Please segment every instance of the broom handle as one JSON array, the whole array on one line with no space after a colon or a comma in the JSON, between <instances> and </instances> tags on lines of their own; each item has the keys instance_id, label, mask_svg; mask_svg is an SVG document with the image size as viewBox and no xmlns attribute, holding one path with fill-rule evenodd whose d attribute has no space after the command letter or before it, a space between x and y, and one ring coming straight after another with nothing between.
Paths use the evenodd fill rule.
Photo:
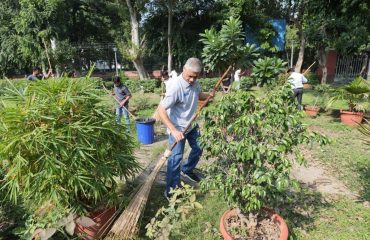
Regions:
<instances>
[{"instance_id":1,"label":"broom handle","mask_svg":"<svg viewBox=\"0 0 370 240\"><path fill-rule=\"evenodd\" d=\"M48 52L48 49L45 41L43 38L43 43L44 45L47 58L49 66L49 69L52 69L50 59Z\"/></svg>"},{"instance_id":2,"label":"broom handle","mask_svg":"<svg viewBox=\"0 0 370 240\"><path fill-rule=\"evenodd\" d=\"M306 71L302 74L305 75L316 62L315 60L309 67L307 70L306 68Z\"/></svg>"},{"instance_id":3,"label":"broom handle","mask_svg":"<svg viewBox=\"0 0 370 240\"><path fill-rule=\"evenodd\" d=\"M121 107L124 108L129 114L132 118L136 119L136 116L135 116L124 106ZM105 84L102 84L105 91L107 91L109 94L110 96L110 93L108 89L103 85ZM119 105L120 103L120 101L114 96L112 96Z\"/></svg>"},{"instance_id":4,"label":"broom handle","mask_svg":"<svg viewBox=\"0 0 370 240\"><path fill-rule=\"evenodd\" d=\"M197 118L198 117L200 112L208 103L212 97L213 96L209 95L204 102L205 103L201 105L196 113L192 118L189 123L186 127L184 131L183 130L183 134L187 134L186 133L190 128L192 124ZM226 70L222 76L215 85L213 89L213 92L216 92L221 83L227 75L233 66L230 65L227 70ZM177 142L174 142L170 148L169 150L172 151L175 147L177 144Z\"/></svg>"}]
</instances>

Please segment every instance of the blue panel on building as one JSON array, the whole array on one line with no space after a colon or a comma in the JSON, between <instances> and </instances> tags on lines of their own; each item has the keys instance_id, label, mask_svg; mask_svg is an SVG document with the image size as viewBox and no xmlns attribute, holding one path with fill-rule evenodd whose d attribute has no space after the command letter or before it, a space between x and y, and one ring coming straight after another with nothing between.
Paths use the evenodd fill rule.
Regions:
<instances>
[{"instance_id":1,"label":"blue panel on building","mask_svg":"<svg viewBox=\"0 0 370 240\"><path fill-rule=\"evenodd\" d=\"M286 24L286 20L282 19L273 19L268 21L273 25L273 27L277 33L277 34L273 39L272 41L278 50L279 51L283 51L285 48L285 44ZM254 44L258 46L260 45L256 38L256 36L252 29L248 26L246 26L246 42L252 44Z\"/></svg>"}]
</instances>

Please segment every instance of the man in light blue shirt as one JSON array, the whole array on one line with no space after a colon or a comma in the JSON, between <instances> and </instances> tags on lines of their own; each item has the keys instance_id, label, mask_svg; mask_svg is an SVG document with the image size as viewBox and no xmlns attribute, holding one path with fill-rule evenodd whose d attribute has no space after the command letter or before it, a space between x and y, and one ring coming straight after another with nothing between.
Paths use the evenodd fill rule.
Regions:
<instances>
[{"instance_id":1,"label":"man in light blue shirt","mask_svg":"<svg viewBox=\"0 0 370 240\"><path fill-rule=\"evenodd\" d=\"M198 140L200 134L198 125L196 125L186 133L183 132L196 112L198 107L198 100L205 100L209 95L201 92L200 86L197 80L202 70L202 65L200 60L196 58L189 58L183 68L182 74L175 79L167 91L165 96L158 108L158 112L161 119L167 128L169 133L169 143L170 147L176 140L177 144L168 160L167 165L166 190L165 195L168 196L171 189L178 187L180 183L180 174L192 181L199 182L199 178L193 171L197 164L201 156L202 152ZM186 139L191 147L191 151L187 161L181 166L184 150ZM213 92L210 96L214 96Z\"/></svg>"}]
</instances>

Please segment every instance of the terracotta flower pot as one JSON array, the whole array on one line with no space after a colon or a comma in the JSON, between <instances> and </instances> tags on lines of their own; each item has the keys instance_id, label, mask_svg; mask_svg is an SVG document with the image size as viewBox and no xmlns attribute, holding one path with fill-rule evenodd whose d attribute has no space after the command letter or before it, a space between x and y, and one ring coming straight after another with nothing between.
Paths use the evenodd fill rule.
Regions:
<instances>
[{"instance_id":1,"label":"terracotta flower pot","mask_svg":"<svg viewBox=\"0 0 370 240\"><path fill-rule=\"evenodd\" d=\"M81 237L81 239L87 240L100 239L105 235L106 235L110 228L110 226L113 222L114 214L116 212L116 208L111 208L105 209L95 212L91 213L88 217L90 217L96 224L93 226L89 227L85 227L79 224L76 224L75 233Z\"/></svg>"},{"instance_id":2,"label":"terracotta flower pot","mask_svg":"<svg viewBox=\"0 0 370 240\"><path fill-rule=\"evenodd\" d=\"M354 127L361 123L363 119L364 115L364 113L362 112L353 112L341 110L340 113L341 122L349 126Z\"/></svg>"},{"instance_id":3,"label":"terracotta flower pot","mask_svg":"<svg viewBox=\"0 0 370 240\"><path fill-rule=\"evenodd\" d=\"M271 209L267 208L263 208L263 211L267 212L273 221L279 225L280 233L279 240L287 240L288 238L289 233L287 225L282 217L276 213ZM231 234L227 231L225 221L231 216L236 215L236 209L230 209L226 211L225 211L220 221L220 231L224 239L225 240L233 240L233 238Z\"/></svg>"},{"instance_id":4,"label":"terracotta flower pot","mask_svg":"<svg viewBox=\"0 0 370 240\"><path fill-rule=\"evenodd\" d=\"M316 117L320 109L319 107L313 106L305 106L305 108L304 108L307 115L313 118Z\"/></svg>"}]
</instances>

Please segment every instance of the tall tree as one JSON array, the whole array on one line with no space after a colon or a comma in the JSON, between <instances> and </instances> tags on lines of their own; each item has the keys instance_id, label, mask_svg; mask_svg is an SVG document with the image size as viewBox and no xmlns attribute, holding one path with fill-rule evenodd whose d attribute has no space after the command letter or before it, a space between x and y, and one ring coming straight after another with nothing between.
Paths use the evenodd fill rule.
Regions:
<instances>
[{"instance_id":1,"label":"tall tree","mask_svg":"<svg viewBox=\"0 0 370 240\"><path fill-rule=\"evenodd\" d=\"M290 12L293 13L292 18L294 25L297 27L299 36L299 51L297 60L295 66L295 70L296 72L300 72L301 70L304 58L304 54L306 45L306 39L304 31L304 13L306 1L304 0L296 0L298 1L294 1L294 10Z\"/></svg>"},{"instance_id":2,"label":"tall tree","mask_svg":"<svg viewBox=\"0 0 370 240\"><path fill-rule=\"evenodd\" d=\"M17 30L19 46L18 50L26 61L30 62L33 65L37 65L41 62L43 66L46 66L46 51L44 43L49 42L53 35L52 31L52 27L55 23L55 15L62 2L61 0L19 0L20 8L18 16L13 19Z\"/></svg>"},{"instance_id":3,"label":"tall tree","mask_svg":"<svg viewBox=\"0 0 370 240\"><path fill-rule=\"evenodd\" d=\"M102 52L98 49L91 48L86 52L76 51L86 44L106 42L112 42L118 31L119 25L122 21L118 11L116 0L70 0L66 1L58 0L5 0L0 2L0 74L4 74L11 69L28 69L32 65L40 65L41 62L47 63L45 55L45 49L43 41L46 42L53 65L63 66L67 64L72 65L77 69L81 69L82 64L87 69L90 63L100 59L107 55L106 51ZM51 41L52 39L56 47L53 52L51 50Z\"/></svg>"},{"instance_id":4,"label":"tall tree","mask_svg":"<svg viewBox=\"0 0 370 240\"><path fill-rule=\"evenodd\" d=\"M323 83L327 83L326 52L328 47L333 48L343 54L352 54L358 52L362 45L366 44L368 40L370 25L370 21L368 16L370 4L365 1L357 0L330 1L310 0L307 6L307 25L306 32L307 39L317 50L317 57L323 73L321 81Z\"/></svg>"},{"instance_id":5,"label":"tall tree","mask_svg":"<svg viewBox=\"0 0 370 240\"><path fill-rule=\"evenodd\" d=\"M202 49L202 45L199 41L201 32L218 22L221 4L214 0L185 0L179 1L175 0L173 7L173 11L171 36L172 68L180 68L183 63L191 56L195 56L199 57ZM145 20L143 24L147 42L149 56L156 59L155 64L161 65L168 64L168 45L169 41L168 36L168 13L167 0L155 1L151 1L146 5L147 9Z\"/></svg>"},{"instance_id":6,"label":"tall tree","mask_svg":"<svg viewBox=\"0 0 370 240\"><path fill-rule=\"evenodd\" d=\"M130 35L130 39L126 39L126 42L123 42L123 39L119 40L119 49L128 59L132 61L139 75L140 79L145 79L149 77L145 69L143 62L143 54L145 50L144 40L141 38L139 30L140 30L139 19L138 8L140 4L138 0L125 0L129 14L130 24L130 29L131 33ZM128 45L128 47L124 45Z\"/></svg>"},{"instance_id":7,"label":"tall tree","mask_svg":"<svg viewBox=\"0 0 370 240\"><path fill-rule=\"evenodd\" d=\"M22 58L19 57L17 53L18 43L18 39L16 30L13 21L8 20L15 18L18 14L20 6L17 1L9 0L5 0L0 2L0 76L5 74L12 69L22 66L24 62Z\"/></svg>"},{"instance_id":8,"label":"tall tree","mask_svg":"<svg viewBox=\"0 0 370 240\"><path fill-rule=\"evenodd\" d=\"M176 0L167 0L168 16L168 25L167 38L168 56L168 62L167 64L168 72L171 72L172 70L172 57L173 59L172 53L173 55L172 48L172 42L173 18L173 10L175 3L176 5Z\"/></svg>"}]
</instances>

